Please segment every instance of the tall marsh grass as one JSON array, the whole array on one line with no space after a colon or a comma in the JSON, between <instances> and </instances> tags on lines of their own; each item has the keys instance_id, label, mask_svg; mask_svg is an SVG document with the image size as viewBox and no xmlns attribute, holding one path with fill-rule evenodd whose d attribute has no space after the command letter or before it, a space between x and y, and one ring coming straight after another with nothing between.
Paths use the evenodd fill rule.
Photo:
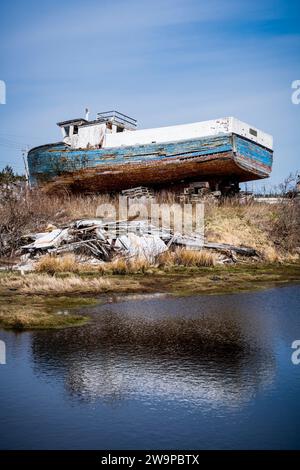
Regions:
<instances>
[{"instance_id":1,"label":"tall marsh grass","mask_svg":"<svg viewBox=\"0 0 300 470\"><path fill-rule=\"evenodd\" d=\"M35 269L38 272L43 272L48 274L63 273L68 272L73 273L77 273L86 271L86 265L78 263L74 254L66 254L62 256L57 256L48 254L40 258L36 264Z\"/></svg>"},{"instance_id":2,"label":"tall marsh grass","mask_svg":"<svg viewBox=\"0 0 300 470\"><path fill-rule=\"evenodd\" d=\"M168 267L179 265L177 266L194 267L206 267L215 266L217 262L218 258L217 254L203 249L198 251L192 250L188 250L179 248L172 252L168 251L159 256L158 262L161 267L166 266L170 266Z\"/></svg>"}]
</instances>

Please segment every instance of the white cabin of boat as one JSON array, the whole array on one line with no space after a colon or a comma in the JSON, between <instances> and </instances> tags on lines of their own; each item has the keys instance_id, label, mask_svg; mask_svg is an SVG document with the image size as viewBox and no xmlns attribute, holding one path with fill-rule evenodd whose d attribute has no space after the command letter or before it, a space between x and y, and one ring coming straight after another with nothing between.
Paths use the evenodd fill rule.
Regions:
<instances>
[{"instance_id":1,"label":"white cabin of boat","mask_svg":"<svg viewBox=\"0 0 300 470\"><path fill-rule=\"evenodd\" d=\"M87 119L80 118L59 122L58 125L62 130L64 143L74 149L113 148L126 146L145 145L153 143L157 143L174 142L213 136L223 134L236 134L271 150L273 149L273 140L272 136L252 126L233 117L229 117L187 124L155 128L137 130L137 121L129 116L116 111L110 111L97 114L97 119L90 121Z\"/></svg>"}]
</instances>

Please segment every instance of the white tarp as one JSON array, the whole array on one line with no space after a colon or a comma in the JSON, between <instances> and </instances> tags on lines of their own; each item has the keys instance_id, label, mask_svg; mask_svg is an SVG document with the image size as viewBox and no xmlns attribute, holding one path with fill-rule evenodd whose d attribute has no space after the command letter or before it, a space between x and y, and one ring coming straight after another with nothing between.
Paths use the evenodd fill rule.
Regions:
<instances>
[{"instance_id":1,"label":"white tarp","mask_svg":"<svg viewBox=\"0 0 300 470\"><path fill-rule=\"evenodd\" d=\"M160 254L164 252L168 249L166 245L159 236L153 235L148 235L138 236L133 233L128 233L127 235L123 235L119 237L116 241L116 246L123 249L125 248L129 255L130 256L151 259Z\"/></svg>"}]
</instances>

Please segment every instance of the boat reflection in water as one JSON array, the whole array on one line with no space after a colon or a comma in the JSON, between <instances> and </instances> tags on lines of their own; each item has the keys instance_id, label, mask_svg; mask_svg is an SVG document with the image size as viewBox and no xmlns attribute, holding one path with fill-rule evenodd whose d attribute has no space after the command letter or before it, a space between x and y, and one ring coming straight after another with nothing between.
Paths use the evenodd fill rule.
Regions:
<instances>
[{"instance_id":1,"label":"boat reflection in water","mask_svg":"<svg viewBox=\"0 0 300 470\"><path fill-rule=\"evenodd\" d=\"M275 374L275 361L272 338L277 325L273 316L263 315L259 311L260 296L250 306L245 293L235 297L232 304L232 296L222 296L222 303L218 295L176 299L172 298L130 299L86 309L93 316L93 321L85 327L60 331L33 334L32 349L35 371L37 375L60 376L70 397L86 401L102 401L116 405L128 399L137 399L150 402L163 400L180 402L189 406L198 406L238 408L252 399L256 392L271 385ZM244 307L248 314L243 316Z\"/></svg>"}]
</instances>

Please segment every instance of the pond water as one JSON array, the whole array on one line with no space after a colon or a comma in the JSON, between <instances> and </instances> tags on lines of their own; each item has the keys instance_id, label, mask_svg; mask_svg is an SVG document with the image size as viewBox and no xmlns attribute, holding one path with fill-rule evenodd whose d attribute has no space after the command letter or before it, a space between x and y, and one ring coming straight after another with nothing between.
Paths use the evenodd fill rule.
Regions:
<instances>
[{"instance_id":1,"label":"pond water","mask_svg":"<svg viewBox=\"0 0 300 470\"><path fill-rule=\"evenodd\" d=\"M7 365L0 365L0 448L5 449L208 449L300 449L300 366L292 363L292 342L300 337L300 287L295 285L250 293L175 298L169 297L111 299L106 303L80 310L92 314L92 322L82 327L53 331L40 331L19 333L0 331L0 339L6 342Z\"/></svg>"}]
</instances>

